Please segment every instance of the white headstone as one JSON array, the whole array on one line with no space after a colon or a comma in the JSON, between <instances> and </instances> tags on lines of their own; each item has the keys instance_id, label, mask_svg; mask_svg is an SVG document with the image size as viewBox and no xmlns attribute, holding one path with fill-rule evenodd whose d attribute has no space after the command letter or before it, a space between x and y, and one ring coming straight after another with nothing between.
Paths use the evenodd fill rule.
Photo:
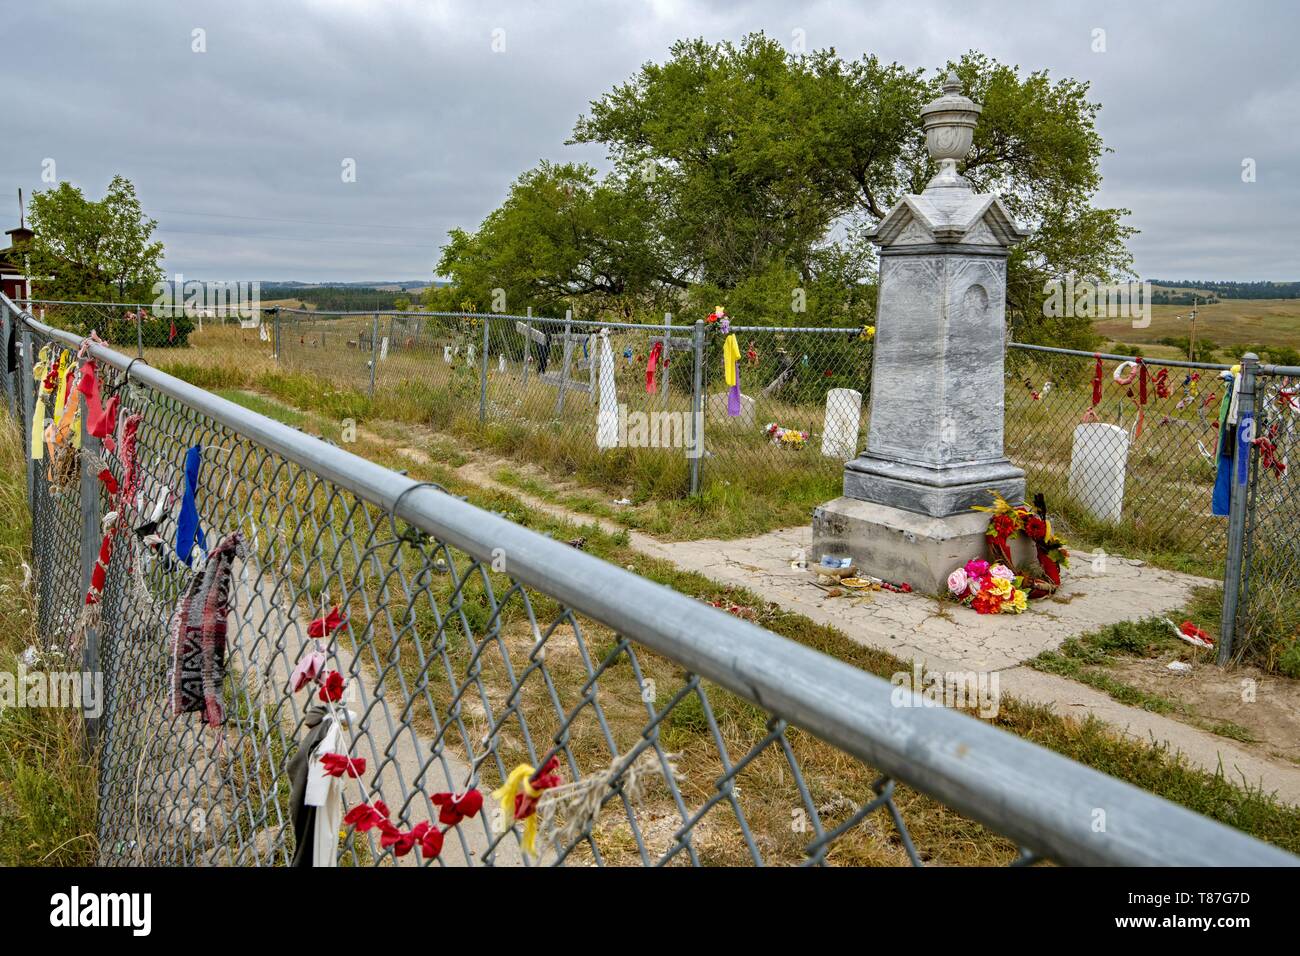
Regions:
<instances>
[{"instance_id":1,"label":"white headstone","mask_svg":"<svg viewBox=\"0 0 1300 956\"><path fill-rule=\"evenodd\" d=\"M380 360L386 360L388 354L389 338L386 336L381 339Z\"/></svg>"},{"instance_id":2,"label":"white headstone","mask_svg":"<svg viewBox=\"0 0 1300 956\"><path fill-rule=\"evenodd\" d=\"M506 358L504 354L500 354L498 362L498 371L503 374L506 370Z\"/></svg>"},{"instance_id":3,"label":"white headstone","mask_svg":"<svg viewBox=\"0 0 1300 956\"><path fill-rule=\"evenodd\" d=\"M444 345L444 362L448 364L452 362L452 345Z\"/></svg>"},{"instance_id":4,"label":"white headstone","mask_svg":"<svg viewBox=\"0 0 1300 956\"><path fill-rule=\"evenodd\" d=\"M467 348L467 365L473 367L475 363L475 347L473 344L469 344Z\"/></svg>"},{"instance_id":5,"label":"white headstone","mask_svg":"<svg viewBox=\"0 0 1300 956\"><path fill-rule=\"evenodd\" d=\"M1069 494L1079 505L1099 520L1118 524L1122 516L1129 437L1126 430L1116 425L1103 423L1083 423L1074 429L1069 484Z\"/></svg>"},{"instance_id":6,"label":"white headstone","mask_svg":"<svg viewBox=\"0 0 1300 956\"><path fill-rule=\"evenodd\" d=\"M845 388L828 389L821 450L823 456L846 461L856 456L862 408L862 394L857 390Z\"/></svg>"}]
</instances>

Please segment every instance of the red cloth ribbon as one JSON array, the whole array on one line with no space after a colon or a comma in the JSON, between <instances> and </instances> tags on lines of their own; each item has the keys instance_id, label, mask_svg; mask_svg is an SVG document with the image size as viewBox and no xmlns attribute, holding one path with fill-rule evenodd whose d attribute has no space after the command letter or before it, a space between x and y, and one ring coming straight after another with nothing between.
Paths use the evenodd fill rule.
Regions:
<instances>
[{"instance_id":1,"label":"red cloth ribbon","mask_svg":"<svg viewBox=\"0 0 1300 956\"><path fill-rule=\"evenodd\" d=\"M1092 391L1091 404L1082 417L1083 422L1096 421L1097 417L1095 410L1102 398L1103 364L1100 353L1095 353L1095 365L1092 383Z\"/></svg>"},{"instance_id":2,"label":"red cloth ribbon","mask_svg":"<svg viewBox=\"0 0 1300 956\"><path fill-rule=\"evenodd\" d=\"M97 603L105 585L107 568L112 556L112 536L110 532L103 536L97 560L92 572L90 587L85 598L85 604L89 605Z\"/></svg>"},{"instance_id":3,"label":"red cloth ribbon","mask_svg":"<svg viewBox=\"0 0 1300 956\"><path fill-rule=\"evenodd\" d=\"M84 396L86 409L86 430L93 437L100 438L109 452L115 448L112 436L115 430L119 403L119 398L115 395L111 398L106 406L101 404L100 388L94 359L86 361L82 367L81 374L77 387L78 392Z\"/></svg>"},{"instance_id":4,"label":"red cloth ribbon","mask_svg":"<svg viewBox=\"0 0 1300 956\"><path fill-rule=\"evenodd\" d=\"M1251 443L1259 450L1261 465L1267 470L1273 470L1279 478L1282 477L1287 467L1287 463L1278 457L1276 447L1268 437L1260 436Z\"/></svg>"},{"instance_id":5,"label":"red cloth ribbon","mask_svg":"<svg viewBox=\"0 0 1300 956\"><path fill-rule=\"evenodd\" d=\"M649 354L646 372L646 394L655 394L657 390L657 376L660 362L663 356L663 342L655 342Z\"/></svg>"},{"instance_id":6,"label":"red cloth ribbon","mask_svg":"<svg viewBox=\"0 0 1300 956\"><path fill-rule=\"evenodd\" d=\"M1135 439L1141 436L1144 422L1144 408L1147 401L1148 369L1142 357L1138 356L1136 360L1139 372L1139 378L1138 417L1134 435Z\"/></svg>"},{"instance_id":7,"label":"red cloth ribbon","mask_svg":"<svg viewBox=\"0 0 1300 956\"><path fill-rule=\"evenodd\" d=\"M119 489L118 482L109 469L105 466L98 474L98 478L110 495L116 495Z\"/></svg>"}]
</instances>

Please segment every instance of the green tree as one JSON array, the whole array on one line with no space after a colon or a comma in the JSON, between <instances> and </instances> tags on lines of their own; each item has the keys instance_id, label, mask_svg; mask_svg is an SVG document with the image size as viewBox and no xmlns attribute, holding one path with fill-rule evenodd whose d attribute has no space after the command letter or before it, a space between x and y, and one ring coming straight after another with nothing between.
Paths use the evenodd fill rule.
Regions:
<instances>
[{"instance_id":1,"label":"green tree","mask_svg":"<svg viewBox=\"0 0 1300 956\"><path fill-rule=\"evenodd\" d=\"M144 215L132 183L118 174L110 183L104 199L97 201L87 199L79 188L65 182L52 189L34 193L29 204L29 223L35 234L30 246L29 263L38 295L47 298L89 301L147 301L153 296L152 286L162 278L163 243L151 239L157 223Z\"/></svg>"},{"instance_id":2,"label":"green tree","mask_svg":"<svg viewBox=\"0 0 1300 956\"><path fill-rule=\"evenodd\" d=\"M1021 71L972 52L930 75L870 56L847 62L833 50L791 55L776 40L756 32L737 44L686 40L675 43L665 63L647 63L631 78L595 101L575 125L571 143L603 143L615 168L600 182L587 167L545 165L518 180L505 204L474 234L454 230L439 267L459 284L468 280L476 298L492 287L554 309L578 302L599 309L668 300L693 312L721 301L744 318L790 325L858 324L873 315L875 255L866 234L904 193L921 191L937 170L925 147L919 111L940 93L941 78L954 69L968 94L984 108L963 172L977 189L1000 192L1016 219L1036 230L1031 239L1014 249L1008 265L1008 302L1013 331L1018 339L1090 344L1093 333L1087 320L1043 318L1044 283L1073 273L1077 279L1113 280L1130 271L1124 210L1095 207L1103 146L1086 83ZM792 307L802 297L806 312Z\"/></svg>"},{"instance_id":3,"label":"green tree","mask_svg":"<svg viewBox=\"0 0 1300 956\"><path fill-rule=\"evenodd\" d=\"M671 274L652 227L655 213L644 184L615 175L601 179L592 167L580 164L543 164L519 177L502 206L490 214L475 233L453 228L436 270L454 281L456 292L439 292L439 298L469 298L488 309L520 313L530 306L540 314L559 314L572 303L578 315L612 311L626 316L652 304L663 286L685 287L685 281Z\"/></svg>"}]
</instances>

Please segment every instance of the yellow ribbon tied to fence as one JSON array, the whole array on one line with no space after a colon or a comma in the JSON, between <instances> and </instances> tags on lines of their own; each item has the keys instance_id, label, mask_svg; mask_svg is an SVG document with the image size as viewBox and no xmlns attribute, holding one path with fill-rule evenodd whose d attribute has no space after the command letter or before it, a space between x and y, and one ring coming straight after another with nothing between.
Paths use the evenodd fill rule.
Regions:
<instances>
[{"instance_id":1,"label":"yellow ribbon tied to fence","mask_svg":"<svg viewBox=\"0 0 1300 956\"><path fill-rule=\"evenodd\" d=\"M529 781L536 769L527 764L520 764L512 770L503 786L493 791L492 797L500 803L503 822L508 823L516 818L516 796L521 792L534 801L541 796L541 791L534 788ZM524 852L534 856L538 825L537 815L533 812L524 821L524 833L522 844Z\"/></svg>"},{"instance_id":2,"label":"yellow ribbon tied to fence","mask_svg":"<svg viewBox=\"0 0 1300 956\"><path fill-rule=\"evenodd\" d=\"M724 342L723 357L725 384L729 387L735 386L737 382L737 365L741 356L735 334L729 334Z\"/></svg>"}]
</instances>

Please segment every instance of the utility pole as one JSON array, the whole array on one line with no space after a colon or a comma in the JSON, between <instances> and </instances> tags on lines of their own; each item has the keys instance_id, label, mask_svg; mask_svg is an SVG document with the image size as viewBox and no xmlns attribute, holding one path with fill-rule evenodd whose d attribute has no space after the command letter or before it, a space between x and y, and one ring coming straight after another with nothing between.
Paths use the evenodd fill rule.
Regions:
<instances>
[{"instance_id":1,"label":"utility pole","mask_svg":"<svg viewBox=\"0 0 1300 956\"><path fill-rule=\"evenodd\" d=\"M1190 322L1189 337L1189 343L1187 353L1187 357L1188 361L1195 361L1195 325L1198 312L1197 307L1197 294L1192 292L1193 298L1193 306L1187 316L1180 315L1176 315L1177 319L1181 320L1186 317Z\"/></svg>"}]
</instances>

